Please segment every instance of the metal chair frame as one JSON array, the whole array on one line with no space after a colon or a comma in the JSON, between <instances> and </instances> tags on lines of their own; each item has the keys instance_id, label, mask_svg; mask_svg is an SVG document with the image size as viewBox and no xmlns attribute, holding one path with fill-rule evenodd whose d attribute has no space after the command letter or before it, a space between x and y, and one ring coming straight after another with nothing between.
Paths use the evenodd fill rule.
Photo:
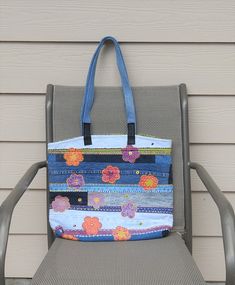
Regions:
<instances>
[{"instance_id":1,"label":"metal chair frame","mask_svg":"<svg viewBox=\"0 0 235 285\"><path fill-rule=\"evenodd\" d=\"M221 222L224 248L226 271L226 285L235 285L235 218L233 209L230 203L211 177L205 169L200 164L190 161L189 148L188 106L188 98L185 84L180 84L180 91L181 111L182 125L183 159L184 189L185 219L185 230L183 236L184 239L189 251L192 252L192 212L190 174L190 170L194 169L212 197L219 210ZM2 204L0 207L0 285L5 285L5 261L10 225L13 211L17 203L28 187L36 175L39 169L47 167L47 161L41 161L32 165L20 180L12 191ZM53 141L53 109L53 85L48 85L47 89L46 104L46 141L48 143ZM54 240L54 237L48 222L48 247L50 247ZM47 211L49 206L49 196L48 194L47 205Z\"/></svg>"}]
</instances>

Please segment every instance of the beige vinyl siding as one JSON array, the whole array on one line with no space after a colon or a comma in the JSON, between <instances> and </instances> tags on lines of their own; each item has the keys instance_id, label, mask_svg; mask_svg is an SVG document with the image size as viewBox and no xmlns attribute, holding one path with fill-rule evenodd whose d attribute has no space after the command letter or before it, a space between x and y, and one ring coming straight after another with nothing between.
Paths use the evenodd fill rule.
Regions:
<instances>
[{"instance_id":1,"label":"beige vinyl siding","mask_svg":"<svg viewBox=\"0 0 235 285\"><path fill-rule=\"evenodd\" d=\"M235 208L235 48L235 2L231 0L167 1L153 0L145 1L135 0L107 1L63 0L59 1L3 0L0 4L0 156L0 203L5 199L24 172L32 163L45 159L45 112L44 108L46 84L84 85L90 60L99 39L104 35L112 34L120 40L129 73L131 84L137 86L176 84L183 82L187 84L189 95L190 144L191 160L203 163ZM7 254L6 275L10 277L32 277L47 251L46 230L46 170L40 170L37 176L16 207L12 221ZM225 281L224 259L219 214L214 202L194 172L192 172L193 232L193 255L206 281ZM99 60L96 79L96 85L120 85L113 49L109 45Z\"/></svg>"},{"instance_id":2,"label":"beige vinyl siding","mask_svg":"<svg viewBox=\"0 0 235 285\"><path fill-rule=\"evenodd\" d=\"M125 60L128 67L130 83L134 86L161 85L167 85L178 84L186 81L189 94L196 94L200 95L211 94L215 95L226 94L235 94L235 50L233 44L215 43L216 44L206 43L123 43L122 48ZM83 85L85 81L91 57L96 47L96 43L69 43L61 42L57 43L39 42L28 43L22 42L5 42L0 45L1 64L0 71L0 78L4 78L0 83L0 91L10 93L44 93L48 82L55 84L68 85ZM120 81L115 62L114 49L110 46L101 55L97 68L96 79L97 85L120 85Z\"/></svg>"},{"instance_id":3,"label":"beige vinyl siding","mask_svg":"<svg viewBox=\"0 0 235 285\"><path fill-rule=\"evenodd\" d=\"M100 1L92 0L91 1L83 0L78 1L74 0L67 1L47 0L36 1L28 0L2 0L0 6L2 10L0 36L3 40L12 41L71 41L75 42L79 41L97 41L105 35L113 35L126 42L233 42L235 39L234 29L235 23L234 15L235 11L235 4L233 0L225 0L227 1L215 0L211 1L207 0L188 1L184 0L173 1L169 0L160 1L152 0L145 1L139 0L122 0L116 1L104 0Z\"/></svg>"}]
</instances>

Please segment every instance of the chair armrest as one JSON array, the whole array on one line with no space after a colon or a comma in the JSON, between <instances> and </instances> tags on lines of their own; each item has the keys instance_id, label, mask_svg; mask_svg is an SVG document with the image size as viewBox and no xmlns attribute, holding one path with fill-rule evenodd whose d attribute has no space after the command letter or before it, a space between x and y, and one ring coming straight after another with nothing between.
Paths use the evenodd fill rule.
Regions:
<instances>
[{"instance_id":1,"label":"chair armrest","mask_svg":"<svg viewBox=\"0 0 235 285\"><path fill-rule=\"evenodd\" d=\"M39 169L47 166L47 161L43 161L34 164L30 167L24 175L19 181L13 190L3 202L0 207L0 285L4 285L5 283L4 279L5 261L6 252L10 225L13 211L17 203L28 187L37 173Z\"/></svg>"},{"instance_id":2,"label":"chair armrest","mask_svg":"<svg viewBox=\"0 0 235 285\"><path fill-rule=\"evenodd\" d=\"M189 165L191 169L195 169L199 177L205 186L215 202L219 210L221 222L223 239L225 257L226 273L226 285L235 285L235 220L234 211L230 203L203 166L199 165L201 164L191 162Z\"/></svg>"}]
</instances>

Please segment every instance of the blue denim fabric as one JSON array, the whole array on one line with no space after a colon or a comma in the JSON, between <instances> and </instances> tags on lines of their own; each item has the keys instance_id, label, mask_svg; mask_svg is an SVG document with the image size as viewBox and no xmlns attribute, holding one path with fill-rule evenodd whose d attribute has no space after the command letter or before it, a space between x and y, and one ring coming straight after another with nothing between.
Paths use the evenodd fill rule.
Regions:
<instances>
[{"instance_id":1,"label":"blue denim fabric","mask_svg":"<svg viewBox=\"0 0 235 285\"><path fill-rule=\"evenodd\" d=\"M169 234L169 230L158 230L160 231L155 231L151 233L141 234L137 235L139 234L132 235L131 240L140 240L155 239L165 237ZM114 239L112 235L108 235L106 236L77 236L77 239L78 237L80 241L87 241L85 242L94 241L113 241Z\"/></svg>"},{"instance_id":2,"label":"blue denim fabric","mask_svg":"<svg viewBox=\"0 0 235 285\"><path fill-rule=\"evenodd\" d=\"M128 194L128 200L140 207L148 209L165 208L173 208L173 197L172 192L131 192L118 192L110 187L113 190L109 192L105 192L103 187L101 193L104 198L105 202L105 206L111 207L120 206L126 203ZM93 195L97 191L82 191L80 188L78 191L70 192L69 195L70 205L86 205L90 206L92 205L89 200L90 195ZM54 200L56 196L60 195L61 196L67 196L67 193L63 191L57 191L55 192L51 192L50 197L50 204Z\"/></svg>"},{"instance_id":3,"label":"blue denim fabric","mask_svg":"<svg viewBox=\"0 0 235 285\"><path fill-rule=\"evenodd\" d=\"M167 177L169 176L170 166L169 164L151 164L136 164L132 165L116 163L107 163L93 162L95 163L89 162L83 162L79 167L73 166L68 166L65 168L63 162L50 162L49 160L49 173L53 175L56 174L66 174L69 172L74 172L92 174L97 174L102 173L102 170L106 168L106 167L110 165L115 167L119 167L120 173L127 174L136 174L138 171L140 175L144 174L157 173L161 177Z\"/></svg>"},{"instance_id":4,"label":"blue denim fabric","mask_svg":"<svg viewBox=\"0 0 235 285\"><path fill-rule=\"evenodd\" d=\"M88 73L87 78L85 89L84 97L81 110L81 125L84 123L90 123L91 121L90 114L94 100L94 82L96 66L99 54L103 46L106 41L112 41L114 45L116 53L116 59L121 79L123 90L125 102L126 114L128 123L136 123L136 119L134 103L132 92L129 82L128 76L125 64L119 44L117 40L111 36L107 36L102 39L99 44L92 58Z\"/></svg>"},{"instance_id":5,"label":"blue denim fabric","mask_svg":"<svg viewBox=\"0 0 235 285\"><path fill-rule=\"evenodd\" d=\"M142 193L143 191L142 187L133 184L133 185L127 184L129 185L123 184L114 185L98 184L86 184L79 189L79 191L92 192L102 192L107 193L105 192L126 193ZM69 188L67 184L65 183L50 183L49 186L49 190L53 192L60 192L58 191L66 192L70 192L74 191L73 189ZM174 188L173 185L158 185L156 188L151 190L151 192L156 193L172 193Z\"/></svg>"},{"instance_id":6,"label":"blue denim fabric","mask_svg":"<svg viewBox=\"0 0 235 285\"><path fill-rule=\"evenodd\" d=\"M110 162L106 163L97 161L95 162L89 162L83 161L78 167L74 166L65 166L65 161L63 155L57 154L50 154L48 158L49 168L49 183L66 183L66 179L73 173L75 173L83 175L85 182L89 184L100 184L104 183L102 180L102 170L106 168L109 165L111 165L119 168L120 172L120 179L116 180L116 184L138 184L141 175L146 175L151 174L157 176L159 184L168 184L169 180L169 175L171 164L171 157L167 155L162 155L152 156L154 163L120 163L112 162L113 158L117 157L113 155L110 155ZM100 154L97 159L102 157Z\"/></svg>"},{"instance_id":7,"label":"blue denim fabric","mask_svg":"<svg viewBox=\"0 0 235 285\"><path fill-rule=\"evenodd\" d=\"M95 173L76 171L72 171L72 172L66 172L66 174L62 175L63 174L55 175L50 175L49 183L66 183L66 180L70 175L72 173L82 174L84 178L86 184L102 184L107 185L107 183L103 182L102 179L102 174L100 173ZM134 174L132 174L128 171L124 171L124 170L120 172L120 179L118 179L115 183L116 185L123 184L127 184L129 185L134 184L138 184L140 179L140 175ZM160 172L155 172L151 171L153 172L141 172L141 174L152 174L157 176L158 178L159 184L168 184L168 174L158 173Z\"/></svg>"}]
</instances>

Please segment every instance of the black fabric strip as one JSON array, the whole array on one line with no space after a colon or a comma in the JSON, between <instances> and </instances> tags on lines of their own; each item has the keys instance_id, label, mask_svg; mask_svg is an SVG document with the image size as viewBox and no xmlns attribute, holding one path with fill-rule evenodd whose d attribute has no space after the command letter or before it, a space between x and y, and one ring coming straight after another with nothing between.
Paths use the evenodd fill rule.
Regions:
<instances>
[{"instance_id":1,"label":"black fabric strip","mask_svg":"<svg viewBox=\"0 0 235 285\"><path fill-rule=\"evenodd\" d=\"M90 145L92 144L91 137L91 124L89 123L83 123L83 133L84 141L84 145Z\"/></svg>"},{"instance_id":2,"label":"black fabric strip","mask_svg":"<svg viewBox=\"0 0 235 285\"><path fill-rule=\"evenodd\" d=\"M61 197L65 197L69 198L69 201L71 205L87 205L88 201L88 194L87 192L83 192L75 191L75 193L73 189L70 190L74 192L62 192L58 191L54 192L50 192L50 205L56 198L56 197L60 196Z\"/></svg>"},{"instance_id":3,"label":"black fabric strip","mask_svg":"<svg viewBox=\"0 0 235 285\"><path fill-rule=\"evenodd\" d=\"M88 154L84 154L84 158L83 162L87 162L106 163L125 163L129 165L129 162L125 162L123 159L122 155L109 155L105 154L99 155ZM135 163L155 163L155 155L151 155L141 155L137 160L136 158Z\"/></svg>"},{"instance_id":4,"label":"black fabric strip","mask_svg":"<svg viewBox=\"0 0 235 285\"><path fill-rule=\"evenodd\" d=\"M83 163L86 162L90 162L103 163L107 162L108 163L125 163L129 165L129 162L125 162L123 159L121 153L120 155L112 154L113 155L105 154L100 155L98 154L84 154L83 156L84 158ZM155 157L157 157L157 155L151 155L153 154L147 155L141 155L137 160L136 158L135 163L155 163ZM65 162L64 155L65 154L54 154L55 158L53 161L56 162Z\"/></svg>"},{"instance_id":5,"label":"black fabric strip","mask_svg":"<svg viewBox=\"0 0 235 285\"><path fill-rule=\"evenodd\" d=\"M173 184L173 174L172 169L172 165L171 163L169 173L168 184Z\"/></svg>"},{"instance_id":6,"label":"black fabric strip","mask_svg":"<svg viewBox=\"0 0 235 285\"><path fill-rule=\"evenodd\" d=\"M126 144L130 145L134 145L135 143L135 123L128 123L127 127L128 129L128 143Z\"/></svg>"}]
</instances>

